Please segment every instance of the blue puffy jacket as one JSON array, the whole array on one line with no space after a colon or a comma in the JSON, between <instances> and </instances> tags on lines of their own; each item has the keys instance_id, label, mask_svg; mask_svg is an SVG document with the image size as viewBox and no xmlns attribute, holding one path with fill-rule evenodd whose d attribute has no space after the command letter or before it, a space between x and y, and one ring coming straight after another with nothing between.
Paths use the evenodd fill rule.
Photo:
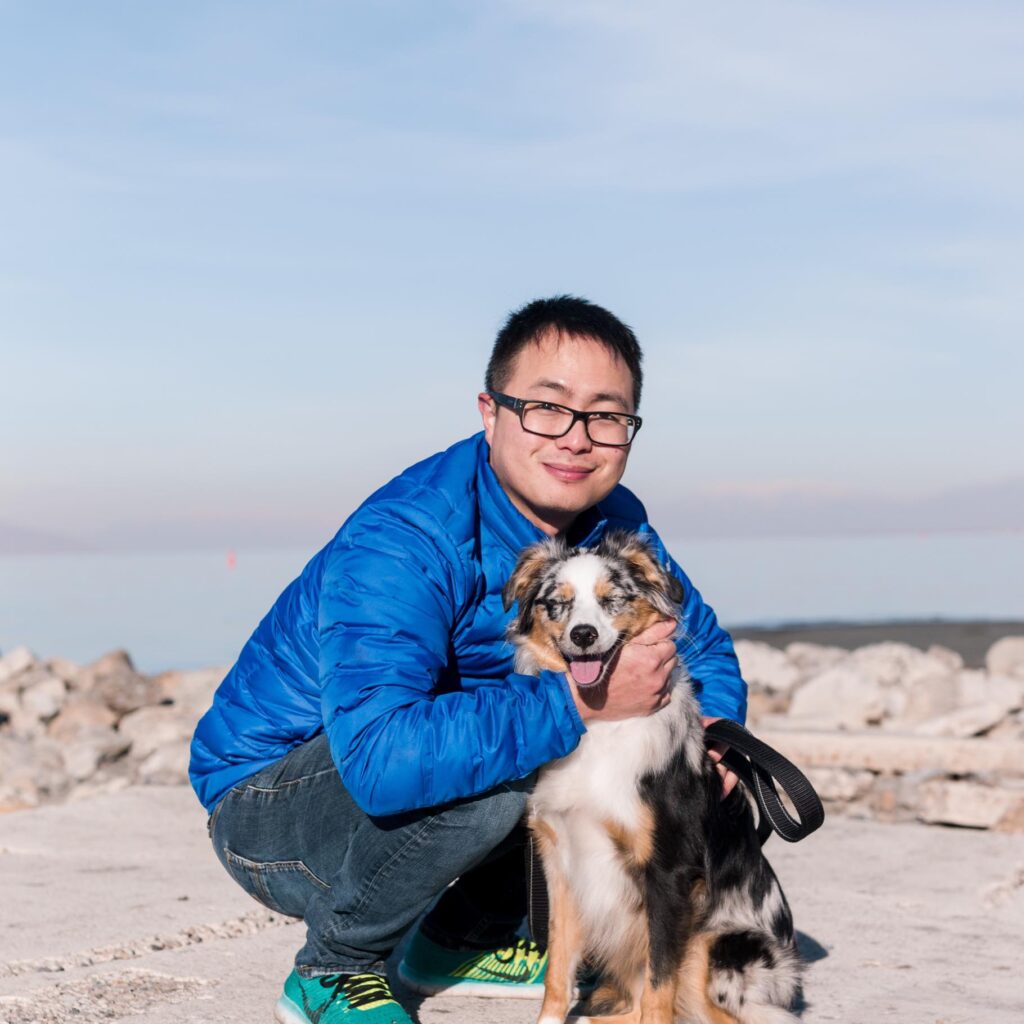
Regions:
<instances>
[{"instance_id":1,"label":"blue puffy jacket","mask_svg":"<svg viewBox=\"0 0 1024 1024\"><path fill-rule=\"evenodd\" d=\"M488 790L572 751L585 730L563 675L544 671L537 677L513 673L513 651L504 634L512 613L503 611L501 592L521 549L543 536L511 503L488 464L489 447L480 433L408 469L370 497L284 591L250 638L198 725L192 742L190 777L207 811L230 789L326 728L333 758L353 799L371 816L437 805ZM642 504L621 485L574 524L573 542L591 544L611 527L645 532L685 587L680 653L695 683L704 713L744 721L746 695L730 639L649 526Z\"/></svg>"}]
</instances>

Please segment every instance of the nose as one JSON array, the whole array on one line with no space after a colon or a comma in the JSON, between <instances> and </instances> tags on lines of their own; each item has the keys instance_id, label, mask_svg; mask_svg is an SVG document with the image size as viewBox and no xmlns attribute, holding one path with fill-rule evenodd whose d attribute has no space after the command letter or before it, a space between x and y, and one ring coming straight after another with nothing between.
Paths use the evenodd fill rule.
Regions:
<instances>
[{"instance_id":1,"label":"nose","mask_svg":"<svg viewBox=\"0 0 1024 1024\"><path fill-rule=\"evenodd\" d=\"M586 432L585 426L582 420L577 420L568 433L555 440L559 447L575 453L586 451L592 447L591 442Z\"/></svg>"},{"instance_id":2,"label":"nose","mask_svg":"<svg viewBox=\"0 0 1024 1024\"><path fill-rule=\"evenodd\" d=\"M592 645L597 638L598 633L595 627L588 625L579 625L572 628L570 632L570 638L574 644L580 648L585 649Z\"/></svg>"}]
</instances>

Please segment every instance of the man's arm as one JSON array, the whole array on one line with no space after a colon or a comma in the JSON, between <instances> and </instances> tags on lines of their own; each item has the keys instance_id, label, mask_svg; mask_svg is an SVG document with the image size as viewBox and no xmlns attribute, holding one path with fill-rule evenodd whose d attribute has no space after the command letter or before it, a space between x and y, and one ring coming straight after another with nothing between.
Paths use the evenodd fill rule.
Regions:
<instances>
[{"instance_id":1,"label":"man's arm","mask_svg":"<svg viewBox=\"0 0 1024 1024\"><path fill-rule=\"evenodd\" d=\"M352 797L368 814L383 815L432 806L483 792L509 780L524 777L539 766L573 750L584 730L566 682L560 674L545 672L538 677L515 675L462 692L435 694L438 677L451 655L452 633L467 583L459 556L440 526L419 510L397 503L365 508L339 538L327 561L320 597L319 618L322 713L334 760Z\"/></svg>"}]
</instances>

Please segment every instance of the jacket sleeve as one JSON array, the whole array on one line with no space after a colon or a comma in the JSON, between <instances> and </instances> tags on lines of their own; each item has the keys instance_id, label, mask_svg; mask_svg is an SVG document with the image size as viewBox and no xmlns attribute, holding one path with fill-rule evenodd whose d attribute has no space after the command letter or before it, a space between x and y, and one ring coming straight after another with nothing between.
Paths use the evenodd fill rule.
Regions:
<instances>
[{"instance_id":1,"label":"jacket sleeve","mask_svg":"<svg viewBox=\"0 0 1024 1024\"><path fill-rule=\"evenodd\" d=\"M702 712L706 716L722 717L743 724L746 718L747 704L747 685L741 676L731 637L719 624L713 610L703 599L681 568L668 553L657 534L648 527L649 535L664 563L683 585L684 597L680 622L680 634L677 644L679 655L691 678Z\"/></svg>"},{"instance_id":2,"label":"jacket sleeve","mask_svg":"<svg viewBox=\"0 0 1024 1024\"><path fill-rule=\"evenodd\" d=\"M516 674L472 689L437 694L438 677L450 659L453 630L468 582L458 554L437 522L410 505L391 503L364 507L348 524L328 557L321 589L318 622L320 641L319 667L323 718L334 760L353 799L368 815L386 815L436 805L489 790L502 783L525 776L544 763L571 752L585 730L563 676L546 672L537 677Z\"/></svg>"}]
</instances>

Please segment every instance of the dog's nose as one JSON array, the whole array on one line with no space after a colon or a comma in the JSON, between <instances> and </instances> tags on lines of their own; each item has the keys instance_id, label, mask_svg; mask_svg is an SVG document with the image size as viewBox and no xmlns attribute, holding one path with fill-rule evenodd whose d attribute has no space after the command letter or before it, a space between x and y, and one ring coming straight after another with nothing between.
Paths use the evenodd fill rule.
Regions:
<instances>
[{"instance_id":1,"label":"dog's nose","mask_svg":"<svg viewBox=\"0 0 1024 1024\"><path fill-rule=\"evenodd\" d=\"M574 644L583 649L585 649L592 645L597 638L598 632L595 627L588 625L577 625L570 632L570 638Z\"/></svg>"}]
</instances>

